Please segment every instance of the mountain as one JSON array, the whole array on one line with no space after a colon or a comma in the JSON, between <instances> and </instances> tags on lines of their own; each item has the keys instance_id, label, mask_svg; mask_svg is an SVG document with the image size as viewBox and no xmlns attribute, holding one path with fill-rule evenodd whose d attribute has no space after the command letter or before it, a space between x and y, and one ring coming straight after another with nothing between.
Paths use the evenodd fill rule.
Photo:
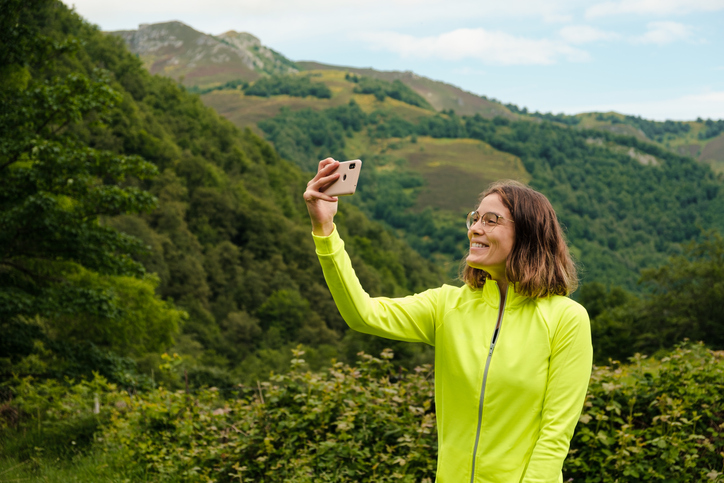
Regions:
<instances>
[{"instance_id":1,"label":"mountain","mask_svg":"<svg viewBox=\"0 0 724 483\"><path fill-rule=\"evenodd\" d=\"M272 142L279 155L309 173L323 157L366 160L358 195L349 200L370 217L385 223L412 247L452 275L467 240L459 232L460 220L489 182L506 177L526 182L548 196L566 227L574 253L582 266L582 282L595 281L636 291L641 270L658 266L682 243L700 236L702 228L724 229L724 192L719 178L709 169L724 166L724 156L715 149L722 137L722 121L658 122L616 113L585 113L574 116L535 112L468 93L454 87L406 72L387 72L298 61L299 72L281 77L264 73L255 81L248 78L202 89L195 87L202 101L238 127L249 128ZM696 163L691 154L713 156L713 160ZM688 218L687 225L674 222Z\"/></svg>"},{"instance_id":2,"label":"mountain","mask_svg":"<svg viewBox=\"0 0 724 483\"><path fill-rule=\"evenodd\" d=\"M506 117L511 119L516 117L507 107L496 101L463 90L453 85L418 75L410 71L380 71L370 68L359 68L329 65L316 62L301 61L296 63L303 71L340 71L387 81L399 80L410 87L424 98L438 111L453 110L459 115L472 115L479 114L487 118L492 118L498 116Z\"/></svg>"},{"instance_id":3,"label":"mountain","mask_svg":"<svg viewBox=\"0 0 724 483\"><path fill-rule=\"evenodd\" d=\"M537 121L541 119L564 124L576 129L591 129L635 137L643 141L653 142L676 154L692 157L708 165L717 173L724 173L724 130L710 120L683 122L657 122L617 113L584 113L573 116L531 113L514 105L471 93L452 85L424 77L408 71L379 71L374 69L330 65L312 61L292 61L262 45L259 39L247 33L227 32L217 36L205 34L179 22L140 25L139 30L110 32L123 38L131 51L140 57L149 71L174 78L184 85L202 92L211 88L218 89L231 81L238 81L232 87L202 94L202 100L238 126L256 129L257 122L276 116L284 106L294 110L306 108L317 110L342 105L353 99L368 112L375 109L391 110L408 119L430 114L412 110L398 102L374 103L352 91L354 86L344 82L346 76L351 75L389 82L401 82L423 98L438 112L454 110L457 115L478 115L490 119L499 116L512 120L519 119ZM236 88L240 82L253 82L263 77L287 74L310 76L330 87L333 93L330 99L322 99L282 96L259 97L246 96Z\"/></svg>"},{"instance_id":4,"label":"mountain","mask_svg":"<svg viewBox=\"0 0 724 483\"><path fill-rule=\"evenodd\" d=\"M53 236L36 237L53 249L52 256L32 258L32 269L54 276L31 278L59 284L61 310L48 310L49 302L39 295L30 301L25 262L33 247L21 246L17 270L4 261L0 276L0 296L2 309L28 315L21 319L0 316L0 374L27 373L8 369L5 361L39 357L31 370L43 377L51 372L72 377L97 371L118 383L126 375L118 357L132 354L148 372L159 367L161 354L148 351L143 343L123 344L118 340L144 340L138 326L156 316L148 297L186 312L175 336L175 348L163 347L182 356L190 384L229 387L239 381L255 381L287 366L291 348L305 343L311 364L324 365L333 357L344 359L362 350L378 353L377 342L348 332L326 288L310 234L309 219L302 195L309 175L279 156L272 145L247 129L241 131L171 79L146 72L141 60L114 37L100 32L59 1L47 0L42 11L36 12L29 6L16 7L27 17L3 24L11 32L40 30L35 37L0 52L5 63L0 71L1 121L8 126L11 112L16 113L16 131L0 128L0 166L25 176L20 183L6 171L0 178L0 252L6 257L20 235L32 238L37 231L5 222L28 209ZM403 295L441 284L444 274L403 241L350 204L342 204L337 222L360 276L372 294ZM169 58L191 43L198 54L216 51L219 59L255 40L240 34L225 34L226 44L175 22L127 36L158 58ZM103 279L116 265L137 267L136 271L111 286ZM61 112L70 119L61 129L28 112ZM428 360L430 354L420 347L397 350L400 360ZM118 314L129 314L122 334L106 321L115 314L107 308L119 306ZM51 126L30 138L17 134L31 131L22 116ZM67 213L78 211L102 235L71 223ZM114 265L98 261L97 248L126 256ZM88 245L88 263L65 247L78 245L77 239ZM141 208L125 209L133 195L147 201ZM48 223L44 215L48 204L60 213ZM86 270L73 279L56 268ZM62 47L70 40L78 41L78 52ZM111 244L104 233L125 233ZM143 159L146 167L122 176ZM143 314L137 317L134 307L143 307ZM95 212L108 204L113 209ZM64 152L56 146L63 139Z\"/></svg>"},{"instance_id":5,"label":"mountain","mask_svg":"<svg viewBox=\"0 0 724 483\"><path fill-rule=\"evenodd\" d=\"M131 52L139 56L148 70L153 74L159 74L181 81L184 85L205 87L236 79L255 80L262 76L272 74L289 74L298 72L298 68L295 64L276 52L262 45L259 39L250 34L231 31L215 36L202 33L180 22L174 21L157 24L141 24L137 30L115 31L109 33L123 39Z\"/></svg>"}]
</instances>

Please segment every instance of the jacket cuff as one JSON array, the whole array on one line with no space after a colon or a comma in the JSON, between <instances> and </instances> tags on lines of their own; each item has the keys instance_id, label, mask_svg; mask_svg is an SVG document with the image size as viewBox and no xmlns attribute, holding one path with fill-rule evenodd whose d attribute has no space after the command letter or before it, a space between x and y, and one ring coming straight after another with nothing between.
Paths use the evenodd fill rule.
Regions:
<instances>
[{"instance_id":1,"label":"jacket cuff","mask_svg":"<svg viewBox=\"0 0 724 483\"><path fill-rule=\"evenodd\" d=\"M344 248L344 242L340 237L335 224L333 231L327 236L319 236L312 234L316 248L316 252L318 256L326 255L330 255Z\"/></svg>"}]
</instances>

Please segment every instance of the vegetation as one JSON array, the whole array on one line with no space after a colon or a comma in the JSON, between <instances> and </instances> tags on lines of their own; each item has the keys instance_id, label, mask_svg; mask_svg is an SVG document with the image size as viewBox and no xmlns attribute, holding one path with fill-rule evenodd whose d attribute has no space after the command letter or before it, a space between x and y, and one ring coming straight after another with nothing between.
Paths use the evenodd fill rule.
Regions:
<instances>
[{"instance_id":1,"label":"vegetation","mask_svg":"<svg viewBox=\"0 0 724 483\"><path fill-rule=\"evenodd\" d=\"M331 90L324 84L320 82L312 82L310 76L304 75L273 75L268 77L264 77L251 84L240 79L232 80L218 86L202 88L195 86L186 89L190 92L201 95L220 90L241 90L247 95L253 96L266 97L281 95L286 95L296 97L305 97L309 96L328 100L331 96Z\"/></svg>"},{"instance_id":2,"label":"vegetation","mask_svg":"<svg viewBox=\"0 0 724 483\"><path fill-rule=\"evenodd\" d=\"M337 363L323 372L306 371L302 351L295 352L291 371L253 387L239 387L230 399L214 388L189 393L161 388L135 395L120 391L100 378L65 388L24 380L16 381L14 403L18 416L10 425L5 419L3 446L18 458L25 452L38 453L30 444L43 438L47 459L68 451L87 455L81 462L100 460L111 469L114 480L120 476L131 481L246 482L283 481L298 482L325 481L433 481L436 462L435 418L432 406L432 371L429 365L401 374L390 361L394 354L385 350L378 359L362 353L355 365ZM717 388L724 384L722 352L712 352L700 344L683 344L655 359L637 355L629 363L594 368L586 402L563 470L564 478L583 482L650 481L721 481L721 453L724 449L721 430L722 408ZM11 472L9 477L28 477L33 470ZM34 471L42 476L43 465Z\"/></svg>"},{"instance_id":3,"label":"vegetation","mask_svg":"<svg viewBox=\"0 0 724 483\"><path fill-rule=\"evenodd\" d=\"M354 93L369 94L373 94L378 101L383 101L387 97L415 106L431 110L433 109L425 99L399 80L397 79L391 82L366 76L359 76L347 73L345 77L348 81L358 84L354 89Z\"/></svg>"},{"instance_id":4,"label":"vegetation","mask_svg":"<svg viewBox=\"0 0 724 483\"><path fill-rule=\"evenodd\" d=\"M691 126L689 123L669 120L662 122L646 120L638 116L620 116L609 114L600 113L596 115L596 120L601 121L608 121L614 124L628 124L637 128L643 132L649 139L663 142L665 135L670 134L675 136L690 132Z\"/></svg>"},{"instance_id":5,"label":"vegetation","mask_svg":"<svg viewBox=\"0 0 724 483\"><path fill-rule=\"evenodd\" d=\"M574 130L551 123L535 123L497 118L490 120L477 116L460 118L451 111L421 118L416 124L379 111L366 115L354 105L320 111L304 110L295 112L285 111L275 118L259 123L282 157L293 160L305 169L312 169L317 160L328 155L340 158L361 157L368 162L354 202L367 214L407 233L409 243L431 259L442 253L447 259L457 259L461 252L462 233L451 216L432 217L430 212L423 216L412 210L424 181L403 162L390 162L394 149L381 159L373 144L385 139L424 136L436 138L478 139L498 150L519 157L531 178L530 185L548 195L566 229L575 254L582 266L583 282L592 281L638 291L639 270L658 266L677 249L676 245L698 237L703 226L724 230L724 193L719 182L707 167L633 138L587 130ZM370 139L371 153L348 152L348 145L360 135ZM470 205L476 201L471 193ZM462 219L463 210L457 216Z\"/></svg>"},{"instance_id":6,"label":"vegetation","mask_svg":"<svg viewBox=\"0 0 724 483\"><path fill-rule=\"evenodd\" d=\"M196 86L186 87L187 90L192 93L202 95L211 92L219 90L244 90L249 87L249 83L245 81L239 79L235 79L218 86L203 88Z\"/></svg>"},{"instance_id":7,"label":"vegetation","mask_svg":"<svg viewBox=\"0 0 724 483\"><path fill-rule=\"evenodd\" d=\"M258 80L244 89L246 95L266 97L277 95L286 95L298 97L302 97L311 96L324 99L331 97L331 91L325 84L318 82L312 82L310 76L298 75L289 75L285 76L275 76L265 77Z\"/></svg>"},{"instance_id":8,"label":"vegetation","mask_svg":"<svg viewBox=\"0 0 724 483\"><path fill-rule=\"evenodd\" d=\"M703 121L701 119L697 119L698 122L703 122L706 127L704 131L699 133L699 139L704 140L713 138L724 132L724 120L720 120L714 121L710 119Z\"/></svg>"},{"instance_id":9,"label":"vegetation","mask_svg":"<svg viewBox=\"0 0 724 483\"><path fill-rule=\"evenodd\" d=\"M378 343L358 335L348 335L325 287L314 251L301 194L308 178L299 169L280 159L271 146L249 131L240 132L170 80L150 76L118 40L82 22L61 3L45 2L33 7L16 2L6 30L28 41L3 71L3 153L2 202L2 319L3 342L0 346L3 377L16 373L46 377L87 375L96 370L113 382L137 387L148 386L162 350L174 345L192 386L207 384L230 386L236 382L266 379L271 370L281 370L288 365L290 347L305 343L311 364L324 365L334 355L346 360L362 348L376 349ZM371 293L405 294L440 282L440 272L404 244L351 206L342 206L338 223L361 275ZM412 347L396 351L408 366L431 355ZM84 46L76 49L47 50L55 44ZM47 53L55 65L34 62ZM23 117L43 109L56 115ZM167 383L183 385L183 377Z\"/></svg>"},{"instance_id":10,"label":"vegetation","mask_svg":"<svg viewBox=\"0 0 724 483\"><path fill-rule=\"evenodd\" d=\"M532 116L543 120L560 123L572 126L576 125L580 123L580 118L562 113L556 114L551 113L529 112L526 107L520 108L517 105L510 103L504 105L512 112L519 114Z\"/></svg>"},{"instance_id":11,"label":"vegetation","mask_svg":"<svg viewBox=\"0 0 724 483\"><path fill-rule=\"evenodd\" d=\"M724 329L721 324L720 301L724 299L724 238L717 232L708 232L701 243L689 243L681 254L671 257L664 266L644 271L641 281L648 289L639 299L615 287L608 289L601 284L590 284L582 288L581 301L588 309L593 322L594 351L599 362L604 363L611 358L622 360L638 352L652 354L661 349L671 347L685 338L705 341L710 347L720 350L724 349Z\"/></svg>"},{"instance_id":12,"label":"vegetation","mask_svg":"<svg viewBox=\"0 0 724 483\"><path fill-rule=\"evenodd\" d=\"M724 341L717 304L724 296L724 193L709 168L632 138L544 123L457 116L453 111L403 119L390 110L366 112L355 102L322 111L288 111L259 125L277 149L249 130L239 131L170 80L149 76L117 38L106 36L56 0L4 0L0 34L0 438L2 478L72 481L82 475L101 481L433 481L436 442L430 349L348 333L327 291L315 255L301 193L318 159L331 155L341 158L367 145L359 195L341 203L337 223L361 281L372 295L401 295L441 284L444 275L429 260L458 260L463 249L462 213L418 203L429 179L400 155L452 140L499 153L499 162L513 164L552 200L584 271L580 298L592 317L597 362L587 400L564 472L576 481L608 482L632 480L721 481L722 359ZM396 84L371 84L374 92L388 93ZM686 337L707 343L678 345ZM367 81L348 78L362 89Z\"/></svg>"}]
</instances>

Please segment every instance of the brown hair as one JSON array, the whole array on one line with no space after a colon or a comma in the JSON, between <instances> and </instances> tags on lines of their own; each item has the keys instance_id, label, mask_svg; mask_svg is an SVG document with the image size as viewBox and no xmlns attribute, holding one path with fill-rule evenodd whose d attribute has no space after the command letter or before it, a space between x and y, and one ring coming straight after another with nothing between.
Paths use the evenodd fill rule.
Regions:
<instances>
[{"instance_id":1,"label":"brown hair","mask_svg":"<svg viewBox=\"0 0 724 483\"><path fill-rule=\"evenodd\" d=\"M538 298L553 295L567 295L576 290L578 283L576 268L570 254L560 225L553 207L544 195L518 182L507 180L494 183L480 196L480 200L492 194L497 194L511 214L514 221L515 237L514 245L506 261L506 276L509 281L515 284L517 293L530 297ZM471 267L464 260L461 269L461 278L468 285L474 288L481 288L489 276L484 270Z\"/></svg>"}]
</instances>

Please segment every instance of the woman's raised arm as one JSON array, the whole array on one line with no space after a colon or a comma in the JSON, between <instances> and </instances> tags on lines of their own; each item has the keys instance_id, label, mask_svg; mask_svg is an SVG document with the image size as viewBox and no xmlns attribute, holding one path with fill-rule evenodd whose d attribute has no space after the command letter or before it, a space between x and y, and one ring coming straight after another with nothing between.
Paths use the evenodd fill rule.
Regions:
<instances>
[{"instance_id":1,"label":"woman's raised arm","mask_svg":"<svg viewBox=\"0 0 724 483\"><path fill-rule=\"evenodd\" d=\"M340 163L332 158L327 158L319 162L317 174L308 182L306 191L303 196L311 219L313 234L319 236L328 236L334 230L333 219L337 212L338 201L336 197L325 195L323 191L339 178L339 174L335 172Z\"/></svg>"}]
</instances>

